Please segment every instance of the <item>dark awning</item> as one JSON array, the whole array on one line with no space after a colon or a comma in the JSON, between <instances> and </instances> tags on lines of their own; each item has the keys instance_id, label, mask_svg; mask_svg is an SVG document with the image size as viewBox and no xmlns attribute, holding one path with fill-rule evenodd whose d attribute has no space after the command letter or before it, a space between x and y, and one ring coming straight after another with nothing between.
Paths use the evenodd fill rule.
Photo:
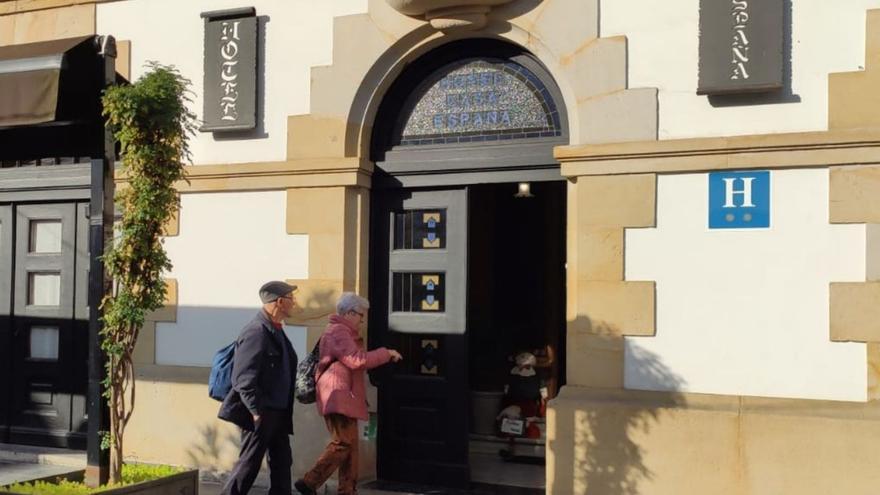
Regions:
<instances>
[{"instance_id":1,"label":"dark awning","mask_svg":"<svg viewBox=\"0 0 880 495\"><path fill-rule=\"evenodd\" d=\"M105 85L104 45L111 46L113 37L85 36L74 38L27 44L0 47L0 166L46 158L71 158L97 156L98 150L103 149L104 123L102 116L101 96Z\"/></svg>"},{"instance_id":2,"label":"dark awning","mask_svg":"<svg viewBox=\"0 0 880 495\"><path fill-rule=\"evenodd\" d=\"M74 38L0 47L0 128L5 127L41 124L58 120L74 120L93 116L94 103L84 105L74 102L68 105L62 104L62 85L77 85L70 93L92 93L91 87L95 78L94 61L97 52L94 35Z\"/></svg>"}]
</instances>

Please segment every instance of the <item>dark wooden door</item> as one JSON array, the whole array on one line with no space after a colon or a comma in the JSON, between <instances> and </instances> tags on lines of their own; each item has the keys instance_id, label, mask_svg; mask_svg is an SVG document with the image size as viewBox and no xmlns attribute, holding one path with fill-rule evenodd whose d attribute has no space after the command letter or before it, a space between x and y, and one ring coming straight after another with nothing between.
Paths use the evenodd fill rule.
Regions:
<instances>
[{"instance_id":1,"label":"dark wooden door","mask_svg":"<svg viewBox=\"0 0 880 495\"><path fill-rule=\"evenodd\" d=\"M379 388L379 414L378 475L382 480L464 487L469 483L468 446L468 395L466 316L467 260L467 189L421 191L377 192L373 212L373 265L371 295L373 302L369 331L372 346L383 345L397 349L404 355L404 361L385 367L372 375Z\"/></svg>"},{"instance_id":2,"label":"dark wooden door","mask_svg":"<svg viewBox=\"0 0 880 495\"><path fill-rule=\"evenodd\" d=\"M13 443L35 444L79 448L84 447L85 417L85 399L87 380L88 321L76 318L77 308L85 303L78 277L85 275L80 265L86 256L81 242L88 227L83 208L73 203L60 204L18 205L14 207L15 222L13 246L14 272L12 296L11 341L12 352L8 440Z\"/></svg>"}]
</instances>

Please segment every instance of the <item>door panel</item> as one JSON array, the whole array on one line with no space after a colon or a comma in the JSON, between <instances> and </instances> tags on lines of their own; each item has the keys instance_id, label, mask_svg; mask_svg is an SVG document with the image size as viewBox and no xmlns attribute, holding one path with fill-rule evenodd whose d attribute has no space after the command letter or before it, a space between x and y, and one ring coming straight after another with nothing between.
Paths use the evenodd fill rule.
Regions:
<instances>
[{"instance_id":1,"label":"door panel","mask_svg":"<svg viewBox=\"0 0 880 495\"><path fill-rule=\"evenodd\" d=\"M466 190L446 191L417 191L400 198L385 215L389 224L388 241L391 247L389 254L388 291L391 304L388 325L389 330L406 333L440 333L461 334L465 332L466 285L467 207Z\"/></svg>"},{"instance_id":2,"label":"door panel","mask_svg":"<svg viewBox=\"0 0 880 495\"><path fill-rule=\"evenodd\" d=\"M379 478L386 480L464 487L469 483L468 446L468 392L466 335L467 189L384 193L374 205L373 285L371 289L373 300L369 332L372 346L382 345L399 350L405 356L402 362L379 369L373 376L379 385Z\"/></svg>"},{"instance_id":3,"label":"door panel","mask_svg":"<svg viewBox=\"0 0 880 495\"><path fill-rule=\"evenodd\" d=\"M15 315L20 316L59 318L73 318L75 241L75 204L60 204L55 205L25 205L16 208Z\"/></svg>"},{"instance_id":4,"label":"door panel","mask_svg":"<svg viewBox=\"0 0 880 495\"><path fill-rule=\"evenodd\" d=\"M77 265L78 230L89 228L84 219L77 222L76 213L86 211L72 204L24 205L15 207L15 226L14 245L15 281L13 293L11 394L9 420L9 442L81 448L84 444L84 418L87 375L88 321L74 319L74 293Z\"/></svg>"},{"instance_id":5,"label":"door panel","mask_svg":"<svg viewBox=\"0 0 880 495\"><path fill-rule=\"evenodd\" d=\"M15 381L13 387L13 424L10 437L13 443L45 444L64 447L71 427L71 392L72 380L64 370L71 368L75 357L68 350L73 348L73 321L50 320L41 318L15 318Z\"/></svg>"}]
</instances>

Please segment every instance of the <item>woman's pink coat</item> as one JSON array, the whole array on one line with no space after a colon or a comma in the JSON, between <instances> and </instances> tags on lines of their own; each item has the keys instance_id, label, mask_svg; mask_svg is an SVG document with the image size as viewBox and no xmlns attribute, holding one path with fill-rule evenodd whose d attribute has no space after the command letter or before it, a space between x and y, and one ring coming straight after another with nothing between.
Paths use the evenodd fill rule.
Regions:
<instances>
[{"instance_id":1,"label":"woman's pink coat","mask_svg":"<svg viewBox=\"0 0 880 495\"><path fill-rule=\"evenodd\" d=\"M367 405L365 390L365 371L382 365L390 361L391 355L385 347L367 351L356 327L338 315L330 315L330 322L322 335L319 347L320 357L316 372L316 391L318 412L323 416L334 413L361 420L368 420Z\"/></svg>"}]
</instances>

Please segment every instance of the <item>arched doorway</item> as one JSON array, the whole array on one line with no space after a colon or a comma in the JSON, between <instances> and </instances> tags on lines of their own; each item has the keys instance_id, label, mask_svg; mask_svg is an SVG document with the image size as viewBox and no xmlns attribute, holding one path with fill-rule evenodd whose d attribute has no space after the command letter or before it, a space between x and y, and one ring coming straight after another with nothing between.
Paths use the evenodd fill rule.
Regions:
<instances>
[{"instance_id":1,"label":"arched doorway","mask_svg":"<svg viewBox=\"0 0 880 495\"><path fill-rule=\"evenodd\" d=\"M551 398L564 380L565 318L565 184L553 156L553 147L568 142L566 115L558 89L543 66L527 51L495 39L455 41L429 52L402 72L383 99L374 124L371 157L376 164L372 193L370 294L374 305L370 319L370 346L383 345L401 350L406 361L378 372L372 377L379 390L379 434L378 473L380 480L464 487L475 482L533 488L543 492L543 392ZM526 352L534 356L536 367L517 366L516 357ZM502 433L497 417L504 411L511 416Z\"/></svg>"}]
</instances>

